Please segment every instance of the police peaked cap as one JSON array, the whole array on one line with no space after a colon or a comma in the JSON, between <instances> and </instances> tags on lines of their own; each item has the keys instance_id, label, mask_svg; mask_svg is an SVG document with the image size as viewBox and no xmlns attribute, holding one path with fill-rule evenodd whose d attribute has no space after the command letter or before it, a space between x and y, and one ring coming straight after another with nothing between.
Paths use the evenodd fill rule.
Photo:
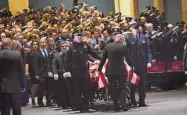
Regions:
<instances>
[{"instance_id":1,"label":"police peaked cap","mask_svg":"<svg viewBox=\"0 0 187 115\"><path fill-rule=\"evenodd\" d=\"M152 6L151 9L156 10L156 8Z\"/></svg>"},{"instance_id":2,"label":"police peaked cap","mask_svg":"<svg viewBox=\"0 0 187 115\"><path fill-rule=\"evenodd\" d=\"M30 10L31 9L35 6L29 6Z\"/></svg>"},{"instance_id":3,"label":"police peaked cap","mask_svg":"<svg viewBox=\"0 0 187 115\"><path fill-rule=\"evenodd\" d=\"M119 33L119 28L111 28L111 34L116 35L114 34L119 34L120 32Z\"/></svg>"},{"instance_id":4,"label":"police peaked cap","mask_svg":"<svg viewBox=\"0 0 187 115\"><path fill-rule=\"evenodd\" d=\"M125 20L129 22L132 20L132 17L126 17Z\"/></svg>"},{"instance_id":5,"label":"police peaked cap","mask_svg":"<svg viewBox=\"0 0 187 115\"><path fill-rule=\"evenodd\" d=\"M180 21L175 24L178 26L182 26L186 23L184 21Z\"/></svg>"},{"instance_id":6,"label":"police peaked cap","mask_svg":"<svg viewBox=\"0 0 187 115\"><path fill-rule=\"evenodd\" d=\"M24 12L28 12L28 9L23 9Z\"/></svg>"},{"instance_id":7,"label":"police peaked cap","mask_svg":"<svg viewBox=\"0 0 187 115\"><path fill-rule=\"evenodd\" d=\"M139 24L138 23L134 23L130 25L131 28L138 29L139 28Z\"/></svg>"},{"instance_id":8,"label":"police peaked cap","mask_svg":"<svg viewBox=\"0 0 187 115\"><path fill-rule=\"evenodd\" d=\"M147 9L151 9L151 6L146 6Z\"/></svg>"}]
</instances>

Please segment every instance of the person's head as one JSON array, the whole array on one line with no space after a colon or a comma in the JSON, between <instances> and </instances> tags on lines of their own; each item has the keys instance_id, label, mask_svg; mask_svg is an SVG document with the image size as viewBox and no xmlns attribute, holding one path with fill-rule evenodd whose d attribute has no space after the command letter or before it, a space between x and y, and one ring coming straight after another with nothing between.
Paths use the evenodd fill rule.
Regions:
<instances>
[{"instance_id":1,"label":"person's head","mask_svg":"<svg viewBox=\"0 0 187 115\"><path fill-rule=\"evenodd\" d=\"M99 38L99 34L96 30L94 33L94 38L98 39Z\"/></svg>"},{"instance_id":2,"label":"person's head","mask_svg":"<svg viewBox=\"0 0 187 115\"><path fill-rule=\"evenodd\" d=\"M54 39L50 37L50 38L47 39L47 43L48 47L50 47L54 46L55 42L54 44Z\"/></svg>"},{"instance_id":3,"label":"person's head","mask_svg":"<svg viewBox=\"0 0 187 115\"><path fill-rule=\"evenodd\" d=\"M91 38L92 38L92 35L90 31L87 31L86 33L86 37Z\"/></svg>"},{"instance_id":4,"label":"person's head","mask_svg":"<svg viewBox=\"0 0 187 115\"><path fill-rule=\"evenodd\" d=\"M124 43L124 35L120 34L117 34L115 37L115 41L117 42Z\"/></svg>"},{"instance_id":5,"label":"person's head","mask_svg":"<svg viewBox=\"0 0 187 115\"><path fill-rule=\"evenodd\" d=\"M184 29L185 22L183 21L178 21L176 24L179 28L178 27L179 31L183 31Z\"/></svg>"},{"instance_id":6,"label":"person's head","mask_svg":"<svg viewBox=\"0 0 187 115\"><path fill-rule=\"evenodd\" d=\"M103 31L103 35L106 39L109 35L108 33L105 29L105 31Z\"/></svg>"},{"instance_id":7,"label":"person's head","mask_svg":"<svg viewBox=\"0 0 187 115\"><path fill-rule=\"evenodd\" d=\"M132 24L130 27L132 28L130 28L133 34L138 34L139 30L139 25L135 23L136 24Z\"/></svg>"},{"instance_id":8,"label":"person's head","mask_svg":"<svg viewBox=\"0 0 187 115\"><path fill-rule=\"evenodd\" d=\"M62 35L63 37L67 37L68 35L68 30L66 29L62 29Z\"/></svg>"},{"instance_id":9,"label":"person's head","mask_svg":"<svg viewBox=\"0 0 187 115\"><path fill-rule=\"evenodd\" d=\"M172 24L168 24L167 26L169 30L172 30L173 29L173 25Z\"/></svg>"},{"instance_id":10,"label":"person's head","mask_svg":"<svg viewBox=\"0 0 187 115\"><path fill-rule=\"evenodd\" d=\"M61 42L60 47L61 47L61 51L66 51L68 49L68 45L67 42Z\"/></svg>"},{"instance_id":11,"label":"person's head","mask_svg":"<svg viewBox=\"0 0 187 115\"><path fill-rule=\"evenodd\" d=\"M18 36L18 40L23 41L24 37L22 34Z\"/></svg>"},{"instance_id":12,"label":"person's head","mask_svg":"<svg viewBox=\"0 0 187 115\"><path fill-rule=\"evenodd\" d=\"M1 39L6 38L6 34L5 33L1 33L0 39L1 37Z\"/></svg>"},{"instance_id":13,"label":"person's head","mask_svg":"<svg viewBox=\"0 0 187 115\"><path fill-rule=\"evenodd\" d=\"M39 44L38 41L34 40L31 42L31 49L33 50L37 50L39 48Z\"/></svg>"},{"instance_id":14,"label":"person's head","mask_svg":"<svg viewBox=\"0 0 187 115\"><path fill-rule=\"evenodd\" d=\"M153 30L153 24L152 23L148 23L147 25L146 23L146 28L148 32L154 31Z\"/></svg>"},{"instance_id":15,"label":"person's head","mask_svg":"<svg viewBox=\"0 0 187 115\"><path fill-rule=\"evenodd\" d=\"M10 38L3 38L1 42L2 43L2 47L5 48L11 49L12 47L12 42Z\"/></svg>"},{"instance_id":16,"label":"person's head","mask_svg":"<svg viewBox=\"0 0 187 115\"><path fill-rule=\"evenodd\" d=\"M103 49L105 46L105 42L103 41L99 41L99 43L98 44L100 49Z\"/></svg>"},{"instance_id":17,"label":"person's head","mask_svg":"<svg viewBox=\"0 0 187 115\"><path fill-rule=\"evenodd\" d=\"M40 39L40 48L44 49L45 47L46 49L46 38L44 37Z\"/></svg>"},{"instance_id":18,"label":"person's head","mask_svg":"<svg viewBox=\"0 0 187 115\"><path fill-rule=\"evenodd\" d=\"M74 42L79 43L81 43L83 41L82 36L81 34L74 34Z\"/></svg>"},{"instance_id":19,"label":"person's head","mask_svg":"<svg viewBox=\"0 0 187 115\"><path fill-rule=\"evenodd\" d=\"M56 38L57 37L57 33L53 32L52 34L52 38Z\"/></svg>"}]
</instances>

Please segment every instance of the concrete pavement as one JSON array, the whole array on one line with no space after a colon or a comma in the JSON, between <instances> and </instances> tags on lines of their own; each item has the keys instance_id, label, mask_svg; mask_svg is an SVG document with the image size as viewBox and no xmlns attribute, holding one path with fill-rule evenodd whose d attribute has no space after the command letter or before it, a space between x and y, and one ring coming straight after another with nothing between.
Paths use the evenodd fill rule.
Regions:
<instances>
[{"instance_id":1,"label":"concrete pavement","mask_svg":"<svg viewBox=\"0 0 187 115\"><path fill-rule=\"evenodd\" d=\"M50 108L46 107L42 108L34 108L29 105L27 107L23 107L22 110L23 115L65 115L78 114L101 115L105 114L128 115L187 115L187 90L174 90L176 91L162 92L158 92L148 93L147 96L147 103L149 106L145 108L132 108L127 112L123 112L116 113L111 110L107 111L104 110L104 103L103 101L99 101L93 106L94 110L93 109L88 113L84 113L74 112L70 110L63 110L55 108Z\"/></svg>"}]
</instances>

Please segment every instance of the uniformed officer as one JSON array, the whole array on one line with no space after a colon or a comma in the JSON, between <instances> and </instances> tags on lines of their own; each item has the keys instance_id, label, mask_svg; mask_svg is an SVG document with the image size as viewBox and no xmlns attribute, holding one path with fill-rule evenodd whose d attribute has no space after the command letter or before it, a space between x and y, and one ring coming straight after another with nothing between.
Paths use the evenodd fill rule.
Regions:
<instances>
[{"instance_id":1,"label":"uniformed officer","mask_svg":"<svg viewBox=\"0 0 187 115\"><path fill-rule=\"evenodd\" d=\"M74 34L74 42L71 44L67 53L66 62L67 64L65 65L70 65L66 67L66 72L63 76L68 77L72 76L73 85L73 89L75 98L76 108L78 110L80 110L80 112L85 112L89 110L89 93L88 86L89 82L88 67L88 54L89 54L95 58L98 59L97 53L88 45L86 43L82 42L82 34Z\"/></svg>"},{"instance_id":2,"label":"uniformed officer","mask_svg":"<svg viewBox=\"0 0 187 115\"><path fill-rule=\"evenodd\" d=\"M187 74L187 43L186 43L184 48L183 59L183 66L185 74Z\"/></svg>"},{"instance_id":3,"label":"uniformed officer","mask_svg":"<svg viewBox=\"0 0 187 115\"><path fill-rule=\"evenodd\" d=\"M136 74L140 76L140 83L138 87L139 99L139 106L142 107L146 106L145 102L146 92L145 83L146 85L146 75L147 67L151 67L152 59L151 51L150 50L148 40L146 36L139 33L141 32L138 31L139 25L136 23L131 25L132 34L128 34L126 37L126 43L129 50L130 56L134 65L134 67ZM133 88L133 90L131 92L131 96L133 105L136 105L135 94L135 89L137 88Z\"/></svg>"},{"instance_id":4,"label":"uniformed officer","mask_svg":"<svg viewBox=\"0 0 187 115\"><path fill-rule=\"evenodd\" d=\"M60 51L55 53L54 53L52 61L52 71L54 75L54 80L56 80L53 85L54 85L54 89L52 90L56 89L58 90L54 91L54 96L56 97L56 101L58 106L63 108L64 109L68 107L69 106L68 99L68 93L67 88L64 77L63 76L64 72L65 74L64 64L64 60L66 53L67 47L67 43L65 42L61 42L60 45L60 49L59 47Z\"/></svg>"},{"instance_id":5,"label":"uniformed officer","mask_svg":"<svg viewBox=\"0 0 187 115\"><path fill-rule=\"evenodd\" d=\"M182 35L182 31L184 31L184 24L186 24L182 21L180 21L175 24L178 25L174 28L169 37L170 37L170 41L173 46L172 48L174 57L174 60L182 60L182 57L184 48L186 41L186 40L182 38L181 33Z\"/></svg>"}]
</instances>

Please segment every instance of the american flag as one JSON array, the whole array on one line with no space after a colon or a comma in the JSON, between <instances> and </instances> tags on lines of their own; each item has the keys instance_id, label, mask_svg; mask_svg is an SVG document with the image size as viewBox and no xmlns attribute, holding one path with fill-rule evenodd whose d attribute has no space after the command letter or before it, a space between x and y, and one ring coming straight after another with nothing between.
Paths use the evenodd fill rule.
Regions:
<instances>
[{"instance_id":1,"label":"american flag","mask_svg":"<svg viewBox=\"0 0 187 115\"><path fill-rule=\"evenodd\" d=\"M89 62L90 63L89 74L90 72L91 81L98 84L98 89L100 89L106 87L108 84L108 80L104 73L105 73L106 69L107 61L109 60L107 60L104 65L102 69L102 71L99 75L98 69L100 61L99 63L99 61L95 62L97 63ZM134 72L133 68L130 67L126 62L127 61L124 61L124 65L128 74L127 78L123 80L125 81L123 82L129 82L136 85L139 85L140 79L140 77Z\"/></svg>"}]
</instances>

